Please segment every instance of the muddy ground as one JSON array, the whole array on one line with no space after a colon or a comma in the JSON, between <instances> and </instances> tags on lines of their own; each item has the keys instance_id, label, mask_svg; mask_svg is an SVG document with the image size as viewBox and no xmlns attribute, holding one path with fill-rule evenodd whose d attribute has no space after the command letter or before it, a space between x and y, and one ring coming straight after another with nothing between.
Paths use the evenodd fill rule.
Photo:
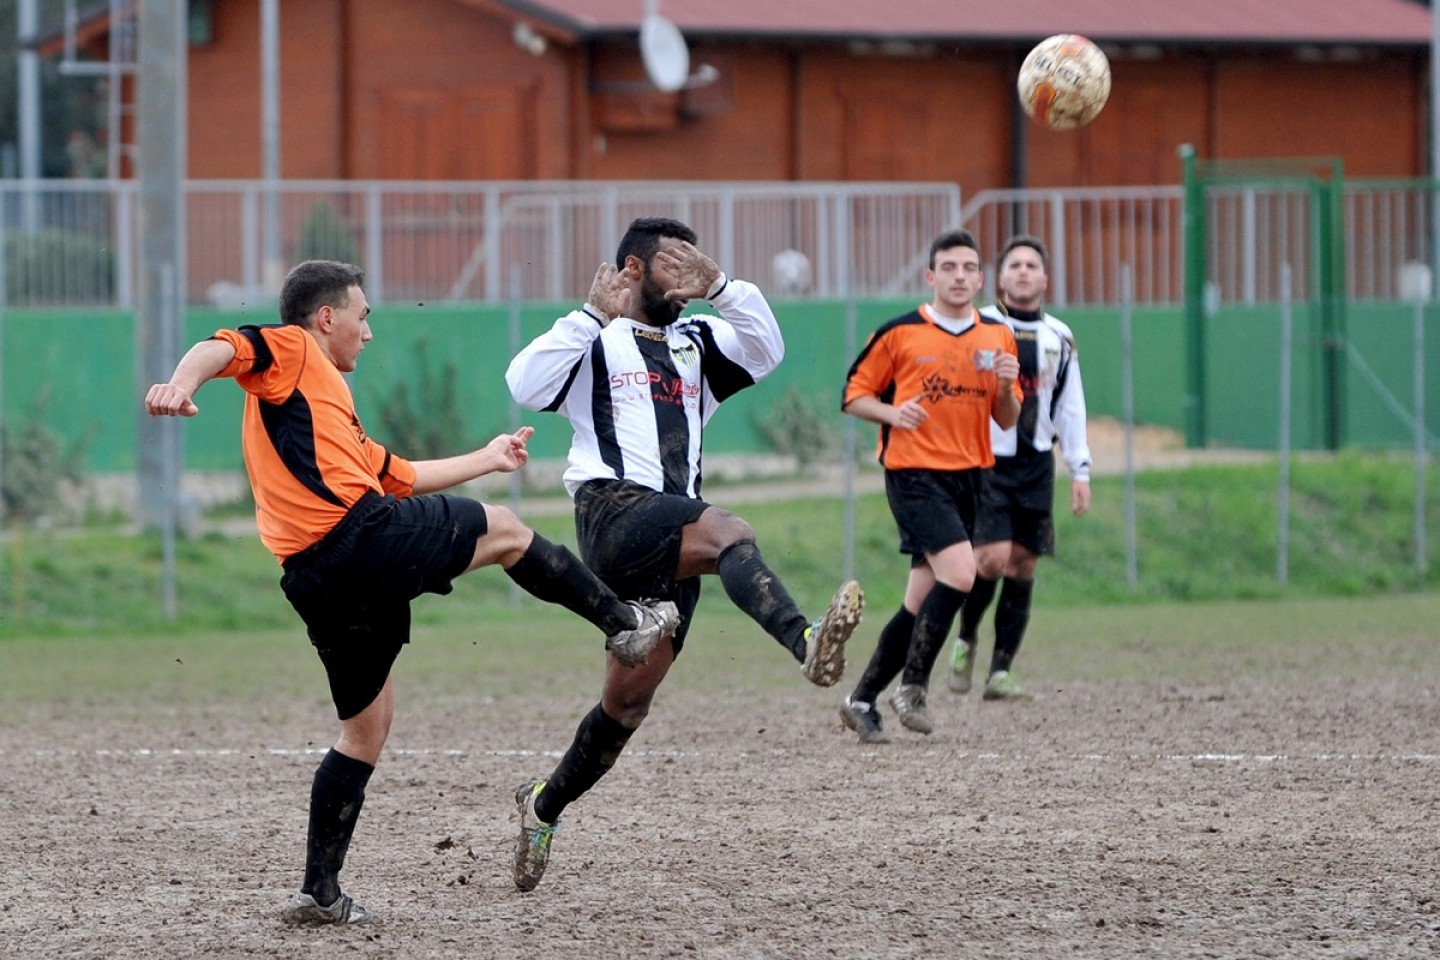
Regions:
<instances>
[{"instance_id":1,"label":"muddy ground","mask_svg":"<svg viewBox=\"0 0 1440 960\"><path fill-rule=\"evenodd\" d=\"M581 713L568 703L538 709L516 695L403 706L388 755L375 776L344 877L346 888L385 919L378 929L287 930L277 914L298 879L309 779L330 729L312 706L218 704L163 713L29 709L0 726L0 956L97 958L860 957L1435 957L1439 952L1440 702L1432 675L1357 682L1286 676L1200 687L1161 681L1044 685L1038 702L1015 706L934 693L937 733L923 738L893 727L894 744L864 748L839 727L830 690L662 690L656 710L612 775L567 813L547 878L534 893L518 894L510 882L512 791L523 778L547 773Z\"/></svg>"}]
</instances>

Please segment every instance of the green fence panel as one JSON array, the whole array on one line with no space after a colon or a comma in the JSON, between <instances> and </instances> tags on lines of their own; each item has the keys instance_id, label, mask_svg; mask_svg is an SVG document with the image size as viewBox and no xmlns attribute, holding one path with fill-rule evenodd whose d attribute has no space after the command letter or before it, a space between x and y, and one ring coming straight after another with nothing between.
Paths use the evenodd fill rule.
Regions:
<instances>
[{"instance_id":1,"label":"green fence panel","mask_svg":"<svg viewBox=\"0 0 1440 960\"><path fill-rule=\"evenodd\" d=\"M133 316L119 311L10 311L6 313L3 345L5 422L12 428L37 412L67 444L82 444L90 472L133 471L142 386L136 383ZM502 307L384 306L371 315L374 335L352 380L358 411L372 435L387 443L383 414L403 385L413 399L415 381L451 365L463 428L453 447L457 453L509 428L513 414L503 376L513 351L510 311ZM786 361L765 382L736 396L707 428L706 450L714 455L768 451L760 426L782 404L804 402L838 433L845 418L839 411L840 390L853 355L879 325L922 302L914 300L869 301L855 304L855 347L846 345L846 304L832 301L778 301L773 305L788 343ZM1274 449L1278 436L1279 306L1249 307L1227 306L1208 321L1206 415L1212 444ZM1349 304L1351 358L1346 412L1349 441L1358 446L1405 448L1411 443L1412 307L1394 303ZM1185 312L1178 306L1133 311L1135 414L1139 422L1183 431L1185 424ZM1091 416L1116 418L1122 413L1120 316L1114 308L1087 307L1060 311L1079 343ZM231 382L207 384L197 398L202 413L182 429L187 470L241 470L239 428L244 394ZM1298 450L1323 446L1319 334L1308 304L1294 306L1293 444ZM273 307L249 311L189 310L186 344L208 336L218 328L273 321ZM531 449L537 458L564 458L570 429L559 415L523 412L522 421L538 429ZM573 304L527 304L520 310L520 344L527 343ZM1426 369L1430 383L1440 382L1440 331L1426 337ZM1428 390L1426 416L1432 438L1440 427L1439 388ZM859 425L862 455L876 439L873 425Z\"/></svg>"}]
</instances>

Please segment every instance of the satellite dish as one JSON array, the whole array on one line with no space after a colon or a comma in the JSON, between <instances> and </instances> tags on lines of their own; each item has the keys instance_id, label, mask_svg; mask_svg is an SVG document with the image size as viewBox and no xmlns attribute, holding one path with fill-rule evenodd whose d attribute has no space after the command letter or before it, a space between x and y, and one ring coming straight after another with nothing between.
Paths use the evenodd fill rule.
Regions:
<instances>
[{"instance_id":1,"label":"satellite dish","mask_svg":"<svg viewBox=\"0 0 1440 960\"><path fill-rule=\"evenodd\" d=\"M679 29L670 21L657 13L651 12L642 21L640 32L640 46L645 69L653 85L664 92L676 92L685 86L689 76L689 55L686 43Z\"/></svg>"}]
</instances>

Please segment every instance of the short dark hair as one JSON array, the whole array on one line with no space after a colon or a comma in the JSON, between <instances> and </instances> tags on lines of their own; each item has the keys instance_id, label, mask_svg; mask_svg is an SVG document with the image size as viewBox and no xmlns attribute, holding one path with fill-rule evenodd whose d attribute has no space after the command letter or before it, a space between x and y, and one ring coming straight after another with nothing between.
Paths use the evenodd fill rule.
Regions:
<instances>
[{"instance_id":1,"label":"short dark hair","mask_svg":"<svg viewBox=\"0 0 1440 960\"><path fill-rule=\"evenodd\" d=\"M1027 247L1032 249L1039 255L1043 266L1048 273L1048 252L1043 242L1037 236L1026 234L1020 234L1013 237L1004 245L997 260L997 269L1002 269L1008 254L1019 247Z\"/></svg>"},{"instance_id":2,"label":"short dark hair","mask_svg":"<svg viewBox=\"0 0 1440 960\"><path fill-rule=\"evenodd\" d=\"M934 269L937 253L956 247L967 247L979 253L979 247L973 235L967 231L959 230L952 230L941 234L935 238L930 247L928 265L930 269Z\"/></svg>"},{"instance_id":3,"label":"short dark hair","mask_svg":"<svg viewBox=\"0 0 1440 960\"><path fill-rule=\"evenodd\" d=\"M695 231L682 222L671 218L650 217L633 219L619 244L616 256L616 268L623 268L627 256L634 255L647 265L658 249L662 238L670 238L694 244L698 241Z\"/></svg>"},{"instance_id":4,"label":"short dark hair","mask_svg":"<svg viewBox=\"0 0 1440 960\"><path fill-rule=\"evenodd\" d=\"M348 303L351 286L364 287L364 272L360 267L342 262L326 260L307 260L294 266L285 278L279 297L280 318L283 324L307 326L309 318L322 306L343 307Z\"/></svg>"}]
</instances>

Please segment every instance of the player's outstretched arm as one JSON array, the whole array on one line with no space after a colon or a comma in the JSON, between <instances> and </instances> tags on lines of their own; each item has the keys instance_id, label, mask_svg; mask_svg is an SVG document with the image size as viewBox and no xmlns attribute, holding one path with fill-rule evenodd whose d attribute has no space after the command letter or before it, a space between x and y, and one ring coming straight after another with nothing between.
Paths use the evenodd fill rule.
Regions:
<instances>
[{"instance_id":1,"label":"player's outstretched arm","mask_svg":"<svg viewBox=\"0 0 1440 960\"><path fill-rule=\"evenodd\" d=\"M526 445L535 432L532 427L524 426L512 434L500 434L478 450L447 458L412 463L416 475L412 490L415 495L436 492L494 472L508 473L520 469L528 462L528 451Z\"/></svg>"},{"instance_id":2,"label":"player's outstretched arm","mask_svg":"<svg viewBox=\"0 0 1440 960\"><path fill-rule=\"evenodd\" d=\"M200 387L225 369L235 357L235 347L224 340L208 339L197 343L184 355L167 383L158 383L150 386L145 398L146 412L152 416L195 416L199 411L192 398Z\"/></svg>"}]
</instances>

